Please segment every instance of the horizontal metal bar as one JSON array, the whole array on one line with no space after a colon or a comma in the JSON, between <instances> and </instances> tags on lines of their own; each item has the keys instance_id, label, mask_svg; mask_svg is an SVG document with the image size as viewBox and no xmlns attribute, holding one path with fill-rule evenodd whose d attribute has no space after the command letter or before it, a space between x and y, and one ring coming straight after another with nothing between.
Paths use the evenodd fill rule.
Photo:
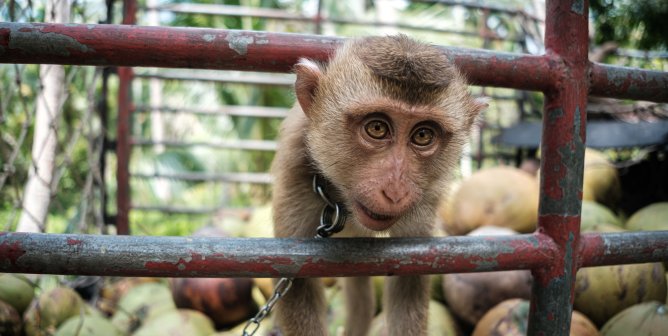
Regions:
<instances>
[{"instance_id":1,"label":"horizontal metal bar","mask_svg":"<svg viewBox=\"0 0 668 336\"><path fill-rule=\"evenodd\" d=\"M149 27L126 25L98 25L19 23L0 23L0 63L25 63L137 66L213 69L276 72L289 72L300 57L305 57L324 62L343 39L323 36L197 28ZM451 47L442 47L443 52L459 66L474 85L495 86L529 90L550 91L556 88L559 68L558 61L549 56L540 56ZM593 64L591 91L594 95L668 102L668 73L630 68Z\"/></svg>"},{"instance_id":2,"label":"horizontal metal bar","mask_svg":"<svg viewBox=\"0 0 668 336\"><path fill-rule=\"evenodd\" d=\"M344 38L308 35L196 28L148 27L125 25L94 25L23 23L0 23L0 63L27 63L134 66L234 70L273 72L289 72L301 56L320 61L327 61L333 50L343 42ZM443 52L461 67L473 84L497 86L531 90L544 90L550 88L554 79L547 61L540 56L505 53L459 48L443 48ZM520 69L532 75L528 76L515 76Z\"/></svg>"},{"instance_id":3,"label":"horizontal metal bar","mask_svg":"<svg viewBox=\"0 0 668 336\"><path fill-rule=\"evenodd\" d=\"M668 72L641 70L634 68L624 67L595 63L593 63L591 70L591 87L590 94L597 96L611 97L644 100L660 102L668 102Z\"/></svg>"},{"instance_id":4,"label":"horizontal metal bar","mask_svg":"<svg viewBox=\"0 0 668 336\"><path fill-rule=\"evenodd\" d=\"M262 85L273 86L293 86L295 79L294 75L282 74L269 74L241 72L236 73L222 72L191 72L187 73L174 71L162 71L159 73L141 73L139 72L134 75L138 78L145 78L165 80L194 81L204 81L221 83L238 84Z\"/></svg>"},{"instance_id":5,"label":"horizontal metal bar","mask_svg":"<svg viewBox=\"0 0 668 336\"><path fill-rule=\"evenodd\" d=\"M137 178L150 179L159 178L188 181L194 181L198 182L203 181L232 182L239 183L269 184L272 183L271 175L267 173L221 173L217 174L201 173L159 173L131 173L131 177Z\"/></svg>"},{"instance_id":6,"label":"horizontal metal bar","mask_svg":"<svg viewBox=\"0 0 668 336\"><path fill-rule=\"evenodd\" d=\"M154 107L140 105L135 107L134 111L137 112L155 112L153 111L164 113L187 113L199 115L232 116L247 117L270 118L286 118L289 108L257 106L236 106L226 105L211 109L201 108L170 107L164 106Z\"/></svg>"},{"instance_id":7,"label":"horizontal metal bar","mask_svg":"<svg viewBox=\"0 0 668 336\"><path fill-rule=\"evenodd\" d=\"M645 231L643 232L633 232L611 233L599 234L601 233L586 233L582 235L580 254L581 262L583 267L593 266L648 262L655 261L668 261L668 231Z\"/></svg>"},{"instance_id":8,"label":"horizontal metal bar","mask_svg":"<svg viewBox=\"0 0 668 336\"><path fill-rule=\"evenodd\" d=\"M129 143L134 146L153 146L160 145L168 147L206 147L218 149L233 149L246 150L269 151L275 151L277 147L276 141L258 140L228 140L224 142L215 143L211 142L193 142L171 141L155 141L139 139L134 139Z\"/></svg>"},{"instance_id":9,"label":"horizontal metal bar","mask_svg":"<svg viewBox=\"0 0 668 336\"><path fill-rule=\"evenodd\" d=\"M0 272L23 273L140 276L201 277L299 277L432 274L540 268L550 264L555 256L556 246L550 238L542 234L483 237L404 238L305 239L176 237L73 235L0 232ZM632 263L668 260L668 231L586 234L582 238L583 265L590 266L614 263Z\"/></svg>"},{"instance_id":10,"label":"horizontal metal bar","mask_svg":"<svg viewBox=\"0 0 668 336\"><path fill-rule=\"evenodd\" d=\"M538 235L526 235L494 237L468 237L384 239L361 238L347 239L245 239L194 237L105 236L97 235L70 235L27 233L0 233L0 272L59 274L190 277L309 277L332 276L433 274L451 272L470 272L541 267L549 262L553 248L550 240Z\"/></svg>"}]
</instances>

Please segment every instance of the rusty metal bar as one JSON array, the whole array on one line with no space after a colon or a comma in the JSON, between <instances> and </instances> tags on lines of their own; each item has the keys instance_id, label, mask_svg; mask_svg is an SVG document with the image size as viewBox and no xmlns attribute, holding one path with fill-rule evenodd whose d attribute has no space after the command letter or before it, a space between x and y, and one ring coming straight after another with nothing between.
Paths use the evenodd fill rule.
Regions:
<instances>
[{"instance_id":1,"label":"rusty metal bar","mask_svg":"<svg viewBox=\"0 0 668 336\"><path fill-rule=\"evenodd\" d=\"M133 69L129 67L120 67L117 71L119 80L118 95L118 107L116 143L117 167L117 173L116 178L117 182L116 201L117 212L115 217L117 233L123 235L130 234L129 225L129 216L131 201L131 196L129 170L129 164L131 148L131 114L133 109L132 98L132 89ZM123 0L123 25L131 25L136 23L136 17L137 5L136 0ZM67 53L67 43L60 41L60 47Z\"/></svg>"},{"instance_id":2,"label":"rusty metal bar","mask_svg":"<svg viewBox=\"0 0 668 336\"><path fill-rule=\"evenodd\" d=\"M129 164L131 149L131 135L130 137L131 127L132 100L131 88L133 69L128 67L118 68L119 85L118 90L118 111L116 141L116 179L117 183L116 198L116 229L119 234L129 234L129 215L131 200L131 194L129 182Z\"/></svg>"},{"instance_id":3,"label":"rusty metal bar","mask_svg":"<svg viewBox=\"0 0 668 336\"><path fill-rule=\"evenodd\" d=\"M591 94L598 96L624 98L666 102L665 96L668 94L668 79L667 72L645 70L640 72L633 68L594 63L591 65Z\"/></svg>"},{"instance_id":4,"label":"rusty metal bar","mask_svg":"<svg viewBox=\"0 0 668 336\"><path fill-rule=\"evenodd\" d=\"M629 232L598 234L586 233L581 236L580 257L581 267L622 264L629 263L640 263L656 261L668 262L668 256L664 253L668 248L668 240L666 235L667 231L650 232Z\"/></svg>"},{"instance_id":5,"label":"rusty metal bar","mask_svg":"<svg viewBox=\"0 0 668 336\"><path fill-rule=\"evenodd\" d=\"M33 63L56 64L141 66L238 70L274 72L289 72L300 56L325 62L333 50L342 42L342 38L308 35L194 28L151 27L112 25L42 24L38 23L0 23L0 63ZM443 51L464 71L471 82L476 85L495 86L519 89L545 91L553 90L555 73L560 65L550 57L450 47L442 47ZM636 69L620 70L616 67L594 65L592 92L599 95L622 95L627 98L668 102L668 73ZM651 79L645 86L634 80L634 86L619 85L619 79L629 77ZM519 71L526 75L518 76Z\"/></svg>"},{"instance_id":6,"label":"rusty metal bar","mask_svg":"<svg viewBox=\"0 0 668 336\"><path fill-rule=\"evenodd\" d=\"M539 234L509 236L424 238L375 238L333 239L324 240L308 239L174 237L76 235L0 232L0 272L23 273L174 277L300 277L433 274L539 268L551 263L558 248L549 237ZM587 249L592 258L588 265L612 262L662 261L668 259L668 231L617 234L588 234L583 242L593 242ZM638 254L633 260L619 254Z\"/></svg>"},{"instance_id":7,"label":"rusty metal bar","mask_svg":"<svg viewBox=\"0 0 668 336\"><path fill-rule=\"evenodd\" d=\"M343 38L307 35L193 28L149 27L114 25L70 25L10 23L0 23L0 47L4 52L0 54L0 63L51 63L55 64L143 66L281 72L289 72L300 57L306 57L325 62L333 50L342 42ZM549 88L551 73L549 65L543 57L537 56L459 48L443 48L444 52L466 72L469 79L475 84L507 87L532 90L544 90ZM531 76L516 76L518 69L530 69Z\"/></svg>"},{"instance_id":8,"label":"rusty metal bar","mask_svg":"<svg viewBox=\"0 0 668 336\"><path fill-rule=\"evenodd\" d=\"M580 236L580 218L585 144L587 95L589 87L588 34L588 0L547 0L546 5L546 27L545 44L548 58L555 69L554 77L550 80L556 84L554 90L545 91L545 102L543 120L541 174L538 231L551 237L558 247L557 253L551 262L531 270L534 277L531 300L528 335L569 335L575 279L578 267Z\"/></svg>"}]
</instances>

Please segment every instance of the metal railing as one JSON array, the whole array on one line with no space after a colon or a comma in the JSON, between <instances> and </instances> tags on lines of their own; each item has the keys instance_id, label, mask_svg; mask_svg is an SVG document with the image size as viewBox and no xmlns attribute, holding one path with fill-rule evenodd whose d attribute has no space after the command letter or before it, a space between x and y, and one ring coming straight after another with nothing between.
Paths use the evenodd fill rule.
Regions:
<instances>
[{"instance_id":1,"label":"metal railing","mask_svg":"<svg viewBox=\"0 0 668 336\"><path fill-rule=\"evenodd\" d=\"M567 335L569 331L575 277L578 267L668 260L668 231L626 233L580 234L580 219L584 152L586 133L586 106L588 94L668 103L668 73L592 63L588 61L588 0L548 0L546 10L546 54L541 56L444 47L443 52L460 67L474 84L542 91L546 96L543 122L539 220L534 234L505 237L457 237L418 239L261 239L187 238L0 233L0 272L12 272L104 275L194 277L296 277L423 274L522 269L531 269L534 279L528 335ZM145 66L287 72L300 56L323 61L343 39L318 36L229 30L97 25L79 25L0 23L0 63L46 63L88 65ZM120 84L119 109L129 108L128 87ZM132 74L130 68L119 68L121 83ZM119 163L129 158L119 153ZM119 203L119 215L126 210Z\"/></svg>"}]
</instances>

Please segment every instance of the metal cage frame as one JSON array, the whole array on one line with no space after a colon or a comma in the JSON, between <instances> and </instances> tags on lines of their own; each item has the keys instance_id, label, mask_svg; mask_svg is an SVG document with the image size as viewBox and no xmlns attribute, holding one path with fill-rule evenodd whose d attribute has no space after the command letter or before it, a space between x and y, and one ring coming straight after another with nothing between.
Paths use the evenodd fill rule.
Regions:
<instances>
[{"instance_id":1,"label":"metal cage frame","mask_svg":"<svg viewBox=\"0 0 668 336\"><path fill-rule=\"evenodd\" d=\"M534 277L528 335L568 335L574 296L575 275L579 267L668 260L668 231L580 234L580 223L586 123L587 95L668 102L668 73L594 63L588 61L588 0L547 0L546 5L545 54L540 56L449 47L442 47L444 54L460 67L473 84L541 91L545 94L538 229L532 234L496 237L395 238L385 239L360 238L350 239L250 239L72 235L0 232L0 272L58 274L190 277L301 277L424 274L530 269ZM0 23L0 63L29 63L119 66L119 118L129 118L131 66L247 70L287 73L300 56L323 61L343 39L323 36L209 29L98 25L19 23ZM119 174L127 174L128 152L118 151ZM119 119L117 146L129 141L128 131ZM127 218L129 203L118 205L118 216ZM124 23L134 23L134 9L128 6ZM119 186L118 193L130 193Z\"/></svg>"}]
</instances>

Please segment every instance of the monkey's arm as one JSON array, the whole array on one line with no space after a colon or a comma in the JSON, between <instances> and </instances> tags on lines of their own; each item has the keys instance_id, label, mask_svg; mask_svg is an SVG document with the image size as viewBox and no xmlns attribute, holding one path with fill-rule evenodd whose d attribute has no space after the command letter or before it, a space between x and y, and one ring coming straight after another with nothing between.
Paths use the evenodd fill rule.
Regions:
<instances>
[{"instance_id":1,"label":"monkey's arm","mask_svg":"<svg viewBox=\"0 0 668 336\"><path fill-rule=\"evenodd\" d=\"M345 331L347 336L363 336L367 335L369 329L375 312L375 297L370 277L354 277L350 278L345 278L344 288L346 296L346 308L347 315Z\"/></svg>"},{"instance_id":2,"label":"monkey's arm","mask_svg":"<svg viewBox=\"0 0 668 336\"><path fill-rule=\"evenodd\" d=\"M311 190L311 184L313 173L309 160L303 138L305 118L301 110L296 106L283 123L279 143L280 149L277 153L272 168L274 179L273 202L272 206L274 219L274 233L276 237L311 238L315 236L319 218L320 211L323 205ZM325 319L326 315L326 305L322 285L320 279L294 279L292 287L278 303L275 310L277 323L281 329L283 335L290 336L312 335L317 336L327 335Z\"/></svg>"},{"instance_id":3,"label":"monkey's arm","mask_svg":"<svg viewBox=\"0 0 668 336\"><path fill-rule=\"evenodd\" d=\"M428 308L429 298L429 280L427 276L403 276L399 277L389 277L386 279L385 298L386 302L385 307L387 311L386 317L388 327L389 335L396 336L413 335L411 336L427 335Z\"/></svg>"}]
</instances>

